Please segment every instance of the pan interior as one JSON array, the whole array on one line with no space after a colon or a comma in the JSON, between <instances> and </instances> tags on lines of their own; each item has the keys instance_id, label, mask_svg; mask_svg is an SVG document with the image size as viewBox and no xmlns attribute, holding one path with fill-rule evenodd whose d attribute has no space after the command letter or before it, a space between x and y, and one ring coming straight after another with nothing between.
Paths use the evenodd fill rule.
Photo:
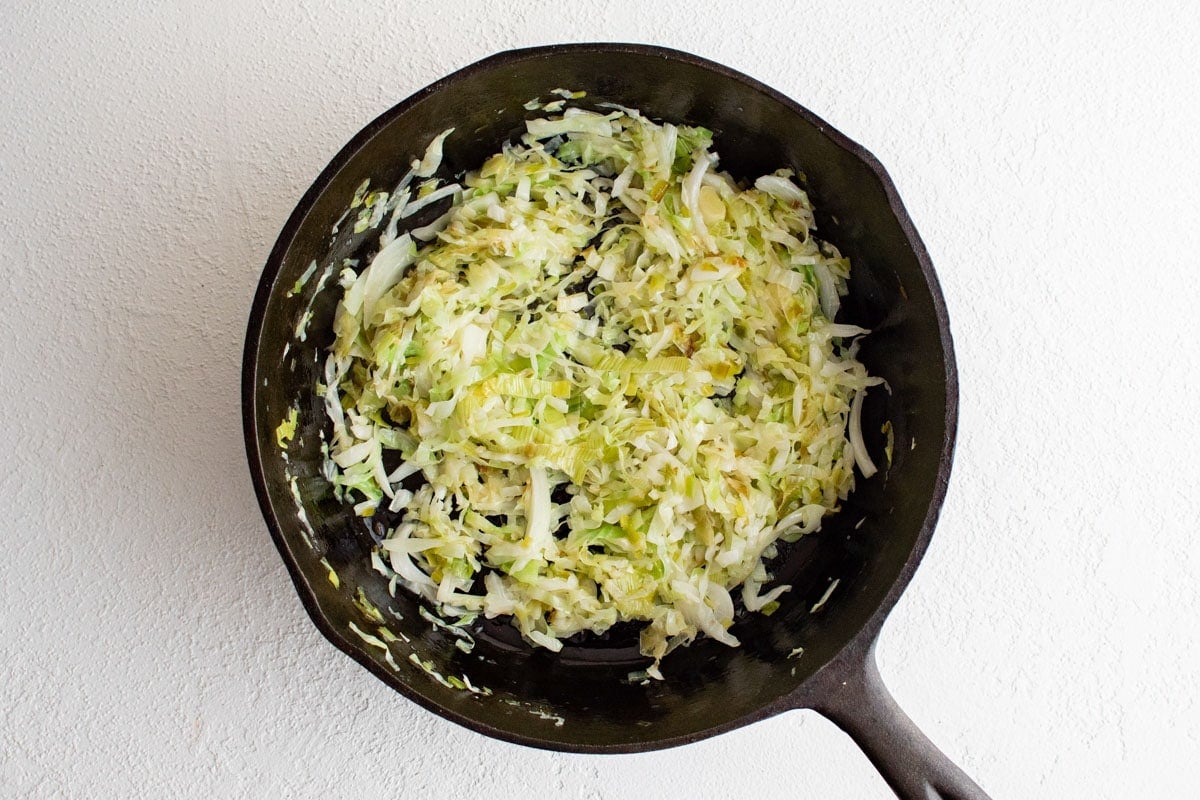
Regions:
<instances>
[{"instance_id":1,"label":"pan interior","mask_svg":"<svg viewBox=\"0 0 1200 800\"><path fill-rule=\"evenodd\" d=\"M940 498L948 400L948 343L939 324L940 304L922 266L923 251L869 158L792 104L748 79L694 58L641 47L580 46L523 51L496 57L439 82L375 121L330 165L301 204L272 254L251 324L246 367L248 443L265 514L308 610L325 634L390 685L430 708L491 735L548 747L591 750L641 749L686 741L726 729L773 708L867 626L878 625L928 538L927 517ZM787 548L775 565L776 580L794 585L774 616L744 615L733 630L743 644L737 650L703 639L666 657L663 682L628 680L629 673L644 668L632 626L570 642L559 655L529 647L504 620L480 622L469 653L460 648L454 635L430 623L402 588L391 598L384 578L369 568L372 532L333 498L321 471L320 433L325 411L315 393L339 289L331 278L318 295L314 279L296 296L285 296L312 261L335 264L365 246L346 230L331 244L330 232L363 178L383 186L395 181L433 136L451 126L443 172L472 169L523 126L525 102L558 87L587 90L586 103L614 101L659 119L713 128L722 167L746 179L789 165L798 172L818 211L818 232L852 259L851 291L838 318L870 328L859 357L891 390L870 392L864 411L864 433L872 454L883 453L882 422L890 421L895 439L893 464L859 487L820 532ZM274 428L298 402L300 425L285 462L274 440ZM305 342L295 340L296 324L307 311L313 315ZM837 585L823 607L811 611L836 579ZM292 487L298 494L311 534L298 514Z\"/></svg>"}]
</instances>

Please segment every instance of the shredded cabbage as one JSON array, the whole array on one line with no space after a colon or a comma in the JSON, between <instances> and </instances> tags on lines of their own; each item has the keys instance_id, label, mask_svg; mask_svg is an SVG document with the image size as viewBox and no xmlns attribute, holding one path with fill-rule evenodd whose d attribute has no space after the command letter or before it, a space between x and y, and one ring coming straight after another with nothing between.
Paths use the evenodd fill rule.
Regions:
<instances>
[{"instance_id":1,"label":"shredded cabbage","mask_svg":"<svg viewBox=\"0 0 1200 800\"><path fill-rule=\"evenodd\" d=\"M360 188L354 200L367 224L380 226L389 201L393 215L378 252L361 272L347 268L321 391L333 426L330 473L338 492L367 517L384 507L390 526L381 547L392 577L448 614L508 615L529 642L553 650L579 631L602 632L620 621L642 621L641 651L655 662L702 633L733 647L734 591L748 610L771 613L787 585L763 592L777 544L816 530L853 488L855 464L865 476L875 470L859 432L862 396L875 379L855 357L858 327L833 323L851 267L833 246L815 238L812 205L787 169L760 178L749 188L719 169L708 129L655 123L629 108L601 114L577 108L527 123L527 132L454 184L424 183L412 201L405 186L388 195ZM439 201L450 205L433 223L398 237L394 222ZM419 178L434 174L448 130L413 167Z\"/></svg>"}]
</instances>

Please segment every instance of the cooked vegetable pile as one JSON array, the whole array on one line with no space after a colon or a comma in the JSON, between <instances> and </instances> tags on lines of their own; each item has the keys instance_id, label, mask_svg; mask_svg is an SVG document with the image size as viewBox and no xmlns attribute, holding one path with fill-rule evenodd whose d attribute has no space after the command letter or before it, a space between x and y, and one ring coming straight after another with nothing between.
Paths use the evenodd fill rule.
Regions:
<instances>
[{"instance_id":1,"label":"cooked vegetable pile","mask_svg":"<svg viewBox=\"0 0 1200 800\"><path fill-rule=\"evenodd\" d=\"M739 644L730 631L736 590L748 610L771 613L786 585L763 592L777 544L815 530L853 487L855 465L867 476L876 471L863 446L858 419L865 388L878 383L855 358L857 327L833 323L851 266L834 247L815 238L812 205L785 169L745 187L720 170L708 129L655 123L631 109L613 107L610 114L573 108L527 123L527 133L454 185L436 180L445 132L392 193L360 190L352 206L359 230L380 229L380 249L361 273L345 268L323 391L333 428L328 476L364 518L385 507L394 513L375 566L451 616L508 615L527 640L554 651L579 631L601 633L620 621L644 621L640 650L655 661L702 633L728 645ZM450 209L430 224L398 236L400 226L421 208L449 200Z\"/></svg>"}]
</instances>

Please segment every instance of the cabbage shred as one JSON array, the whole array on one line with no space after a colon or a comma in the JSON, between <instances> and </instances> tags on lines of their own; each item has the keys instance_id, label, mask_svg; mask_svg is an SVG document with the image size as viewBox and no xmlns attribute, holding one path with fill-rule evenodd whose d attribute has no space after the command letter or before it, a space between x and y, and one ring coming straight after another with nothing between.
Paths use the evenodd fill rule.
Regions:
<instances>
[{"instance_id":1,"label":"cabbage shred","mask_svg":"<svg viewBox=\"0 0 1200 800\"><path fill-rule=\"evenodd\" d=\"M746 188L720 169L708 129L655 123L629 108L600 113L569 107L563 114L528 121L527 132L451 188L430 179L415 188L372 197L371 225L406 216L438 190L451 202L422 245L390 226L365 270L345 269L322 393L332 425L332 481L362 516L394 511L377 566L448 615L509 616L528 641L554 651L579 631L602 632L621 621L642 621L641 652L655 661L703 633L732 647L735 590L748 610L771 612L786 585L763 593L777 544L816 530L853 488L856 459L867 475L871 460L849 435L855 398L876 382L855 357L858 328L832 323L851 267L832 245L816 239L810 199L783 169ZM401 184L434 174L440 160L443 134Z\"/></svg>"}]
</instances>

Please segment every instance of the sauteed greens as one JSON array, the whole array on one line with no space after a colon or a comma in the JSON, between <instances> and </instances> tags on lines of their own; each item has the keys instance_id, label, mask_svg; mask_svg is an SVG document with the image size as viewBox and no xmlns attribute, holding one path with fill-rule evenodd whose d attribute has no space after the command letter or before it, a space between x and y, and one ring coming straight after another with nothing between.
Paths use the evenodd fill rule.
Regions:
<instances>
[{"instance_id":1,"label":"sauteed greens","mask_svg":"<svg viewBox=\"0 0 1200 800\"><path fill-rule=\"evenodd\" d=\"M357 232L378 229L380 248L361 272L347 266L322 391L333 430L326 473L361 516L393 519L373 563L449 617L508 615L528 641L555 651L574 633L603 632L620 621L642 621L641 651L656 661L702 633L732 647L735 590L748 610L771 613L787 585L763 591L777 544L816 530L853 487L855 465L865 477L876 471L863 445L859 417L866 387L879 383L854 356L862 328L834 322L851 267L832 245L815 238L812 204L785 169L743 186L719 168L708 129L652 122L634 110L612 106L595 111L573 108L527 123L527 132L454 184L436 180L446 131L391 193L359 189L351 209ZM439 201L449 209L428 224L399 235L404 220Z\"/></svg>"}]
</instances>

